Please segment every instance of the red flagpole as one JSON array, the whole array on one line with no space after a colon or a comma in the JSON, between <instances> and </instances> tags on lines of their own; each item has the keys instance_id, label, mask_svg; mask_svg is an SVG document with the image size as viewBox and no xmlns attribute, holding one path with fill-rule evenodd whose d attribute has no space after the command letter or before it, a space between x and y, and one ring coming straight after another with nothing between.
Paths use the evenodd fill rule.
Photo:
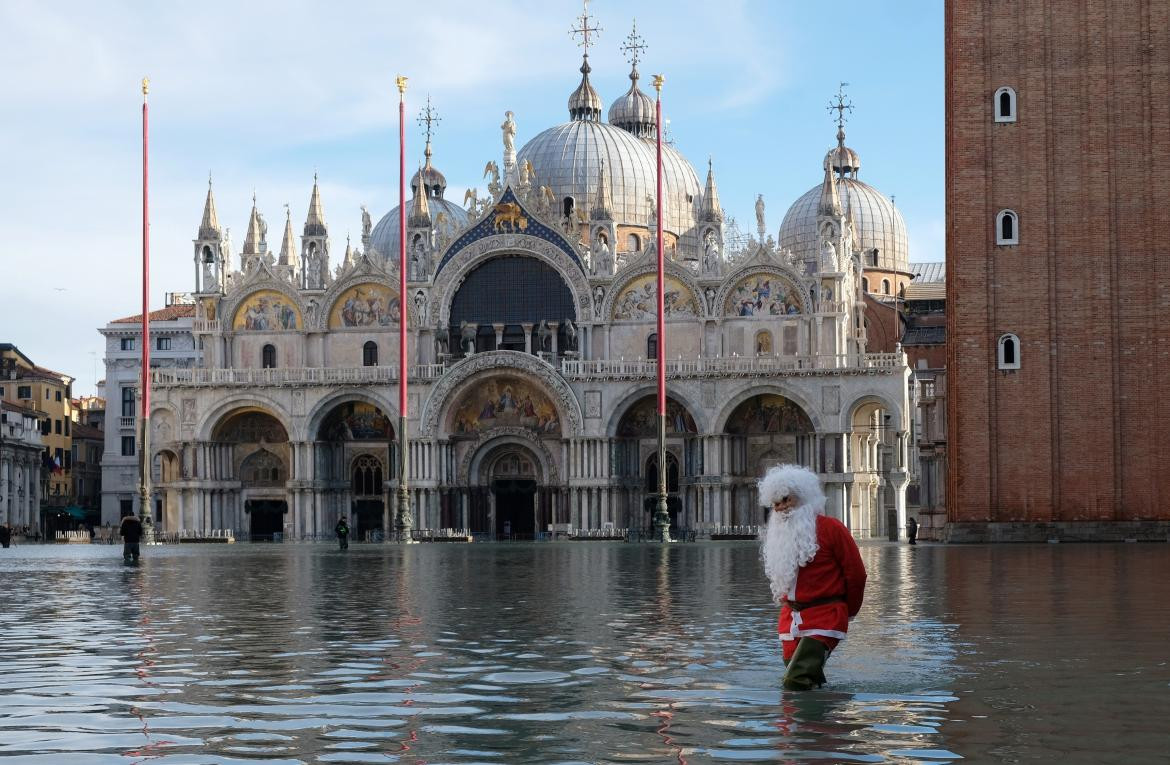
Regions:
<instances>
[{"instance_id":1,"label":"red flagpole","mask_svg":"<svg viewBox=\"0 0 1170 765\"><path fill-rule=\"evenodd\" d=\"M400 305L399 318L399 446L399 500L395 523L398 541L409 542L412 520L409 505L407 418L408 412L408 372L407 311L406 273L407 267L406 248L405 153L405 111L404 96L407 84L407 77L399 75L395 80L400 95L399 112L400 185L399 224L399 298ZM425 192L421 187L419 193Z\"/></svg>"},{"instance_id":2,"label":"red flagpole","mask_svg":"<svg viewBox=\"0 0 1170 765\"><path fill-rule=\"evenodd\" d=\"M666 339L664 313L664 292L665 288L663 222L663 186L661 89L664 81L663 75L654 75L653 84L656 90L656 123L657 181L656 209L657 265L657 294L656 298L657 326L657 389L658 423L658 474L657 501L654 516L655 537L660 541L670 541L670 527L667 503L667 473L665 439L666 427Z\"/></svg>"},{"instance_id":3,"label":"red flagpole","mask_svg":"<svg viewBox=\"0 0 1170 765\"><path fill-rule=\"evenodd\" d=\"M141 333L141 421L139 445L139 458L141 470L140 499L140 518L146 519L152 516L150 504L151 488L149 428L151 387L150 383L149 300L149 229L148 164L148 101L149 80L143 77L142 84L143 101L142 110L142 310Z\"/></svg>"}]
</instances>

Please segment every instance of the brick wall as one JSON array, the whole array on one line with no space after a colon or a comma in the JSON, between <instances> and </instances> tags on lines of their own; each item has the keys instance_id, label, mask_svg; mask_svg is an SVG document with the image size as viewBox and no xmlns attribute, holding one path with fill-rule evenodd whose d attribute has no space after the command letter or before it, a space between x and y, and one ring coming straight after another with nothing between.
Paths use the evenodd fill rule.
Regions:
<instances>
[{"instance_id":1,"label":"brick wall","mask_svg":"<svg viewBox=\"0 0 1170 765\"><path fill-rule=\"evenodd\" d=\"M951 522L1096 522L1170 519L1170 364L1170 331L1162 314L1170 304L1170 181L1165 170L1170 149L1170 4L1136 0L1029 0L949 0L946 11L948 362L949 477L948 504ZM1021 337L1021 370L996 371L996 341L1006 331ZM1019 213L1019 246L995 245L994 224L996 212L1007 207ZM1012 124L993 122L993 93L1003 85L1016 89L1018 120Z\"/></svg>"}]
</instances>

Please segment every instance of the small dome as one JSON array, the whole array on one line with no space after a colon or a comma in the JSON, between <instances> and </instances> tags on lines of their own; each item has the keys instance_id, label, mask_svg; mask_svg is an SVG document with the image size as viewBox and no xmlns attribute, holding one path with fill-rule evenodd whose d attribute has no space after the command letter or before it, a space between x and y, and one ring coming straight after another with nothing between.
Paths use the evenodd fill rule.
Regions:
<instances>
[{"instance_id":1,"label":"small dome","mask_svg":"<svg viewBox=\"0 0 1170 765\"><path fill-rule=\"evenodd\" d=\"M371 231L371 246L382 256L393 261L399 257L399 219L398 206L395 207L380 219ZM453 225L455 231L464 228L470 221L468 212L454 203L439 197L430 196L428 202L432 221L435 221L435 226L444 225ZM437 222L441 212L451 224ZM412 201L408 199L407 204L408 217L413 206Z\"/></svg>"},{"instance_id":2,"label":"small dome","mask_svg":"<svg viewBox=\"0 0 1170 765\"><path fill-rule=\"evenodd\" d=\"M611 105L608 115L609 122L641 138L656 138L656 101L638 88L638 74L636 69L630 73L631 85L629 90Z\"/></svg>"},{"instance_id":3,"label":"small dome","mask_svg":"<svg viewBox=\"0 0 1170 765\"><path fill-rule=\"evenodd\" d=\"M547 129L530 140L518 151L517 162L531 161L538 185L548 186L559 201L571 196L577 208L586 214L598 195L597 182L600 164L604 160L612 199L614 219L620 225L646 226L650 218L651 208L649 201L656 192L656 161L654 143L640 138L616 126L600 122L577 120ZM695 224L696 201L701 200L702 188L692 166L672 147L663 145L664 182L664 228L676 234L686 234Z\"/></svg>"},{"instance_id":4,"label":"small dome","mask_svg":"<svg viewBox=\"0 0 1170 765\"><path fill-rule=\"evenodd\" d=\"M837 136L838 145L830 150L828 155L834 170L841 176L849 176L856 177L861 165L858 153L844 144L845 137L843 128L839 128Z\"/></svg>"},{"instance_id":5,"label":"small dome","mask_svg":"<svg viewBox=\"0 0 1170 765\"><path fill-rule=\"evenodd\" d=\"M907 229L901 214L890 200L876 189L852 177L838 177L837 186L842 206L853 218L856 238L853 248L863 250L864 264L868 267L874 266L869 251L878 248L877 267L892 270L907 271L909 260ZM779 230L779 245L792 251L798 259L815 257L818 252L818 209L822 187L819 183L798 199L787 211Z\"/></svg>"},{"instance_id":6,"label":"small dome","mask_svg":"<svg viewBox=\"0 0 1170 765\"><path fill-rule=\"evenodd\" d=\"M445 177L440 171L431 164L431 154L429 141L426 150L426 161L423 167L414 174L410 181L411 194L417 194L420 176L422 178L423 186L429 199L443 198L447 184Z\"/></svg>"},{"instance_id":7,"label":"small dome","mask_svg":"<svg viewBox=\"0 0 1170 765\"><path fill-rule=\"evenodd\" d=\"M586 55L581 66L582 79L580 84L570 97L568 103L570 115L573 120L589 120L596 121L600 119L602 108L602 102L600 97L589 81L588 75L591 70Z\"/></svg>"}]
</instances>

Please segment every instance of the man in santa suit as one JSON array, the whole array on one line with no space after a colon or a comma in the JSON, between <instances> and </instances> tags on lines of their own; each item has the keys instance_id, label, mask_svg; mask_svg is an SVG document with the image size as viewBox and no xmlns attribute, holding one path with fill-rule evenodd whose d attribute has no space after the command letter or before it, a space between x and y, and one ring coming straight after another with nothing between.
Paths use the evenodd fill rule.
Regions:
<instances>
[{"instance_id":1,"label":"man in santa suit","mask_svg":"<svg viewBox=\"0 0 1170 765\"><path fill-rule=\"evenodd\" d=\"M839 521L824 515L825 498L818 477L806 468L794 465L780 465L770 469L759 483L760 504L771 509L767 526L762 535L761 555L775 602L781 606L778 627L786 670L782 685L789 690L808 690L826 683L823 667L830 653L846 636L849 620L860 611L867 576L857 545L846 527Z\"/></svg>"}]
</instances>

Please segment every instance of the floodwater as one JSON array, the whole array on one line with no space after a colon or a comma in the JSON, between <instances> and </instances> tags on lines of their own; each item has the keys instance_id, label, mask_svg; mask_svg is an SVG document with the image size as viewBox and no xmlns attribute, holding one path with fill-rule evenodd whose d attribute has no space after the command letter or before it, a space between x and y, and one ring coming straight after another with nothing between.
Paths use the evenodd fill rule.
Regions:
<instances>
[{"instance_id":1,"label":"floodwater","mask_svg":"<svg viewBox=\"0 0 1170 765\"><path fill-rule=\"evenodd\" d=\"M782 693L774 614L753 543L639 544L564 542L560 543L386 546L355 545L345 554L325 544L148 547L139 566L123 565L117 546L29 546L0 550L0 761L19 763L426 763L987 762L1144 763L1170 760L1170 549L1165 545L863 546L870 579L864 608L827 667L831 686L802 694Z\"/></svg>"}]
</instances>

